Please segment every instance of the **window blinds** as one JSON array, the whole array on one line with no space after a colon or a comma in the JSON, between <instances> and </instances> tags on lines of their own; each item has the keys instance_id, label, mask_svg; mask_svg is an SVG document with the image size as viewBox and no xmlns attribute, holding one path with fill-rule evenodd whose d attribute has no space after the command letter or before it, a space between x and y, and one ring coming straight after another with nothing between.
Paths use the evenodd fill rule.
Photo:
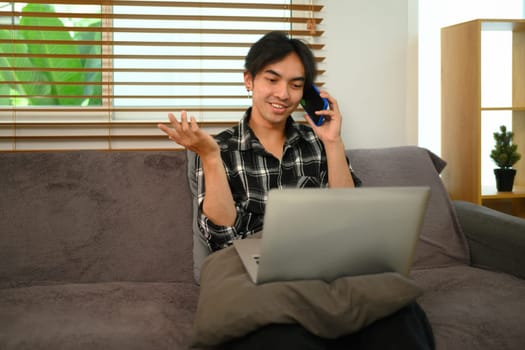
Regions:
<instances>
[{"instance_id":1,"label":"window blinds","mask_svg":"<svg viewBox=\"0 0 525 350\"><path fill-rule=\"evenodd\" d=\"M167 112L189 111L212 133L239 120L243 112L251 103L244 87L242 75L245 56L251 44L270 30L281 30L306 41L313 50L322 75L323 49L321 23L322 6L311 1L220 1L73 0L0 1L0 150L75 148L163 148L172 146L156 128L156 123L167 121Z\"/></svg>"}]
</instances>

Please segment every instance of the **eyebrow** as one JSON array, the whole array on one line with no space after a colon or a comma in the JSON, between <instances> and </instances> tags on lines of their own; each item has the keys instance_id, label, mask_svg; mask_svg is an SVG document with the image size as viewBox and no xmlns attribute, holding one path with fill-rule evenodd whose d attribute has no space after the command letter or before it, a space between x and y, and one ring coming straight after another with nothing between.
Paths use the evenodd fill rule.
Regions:
<instances>
[{"instance_id":1,"label":"eyebrow","mask_svg":"<svg viewBox=\"0 0 525 350\"><path fill-rule=\"evenodd\" d=\"M269 70L265 70L264 73L268 73L276 76L280 78L282 78L282 75L275 71L271 69L267 69ZM305 81L305 77L296 77L294 78L293 78L289 81L300 81L304 82Z\"/></svg>"}]
</instances>

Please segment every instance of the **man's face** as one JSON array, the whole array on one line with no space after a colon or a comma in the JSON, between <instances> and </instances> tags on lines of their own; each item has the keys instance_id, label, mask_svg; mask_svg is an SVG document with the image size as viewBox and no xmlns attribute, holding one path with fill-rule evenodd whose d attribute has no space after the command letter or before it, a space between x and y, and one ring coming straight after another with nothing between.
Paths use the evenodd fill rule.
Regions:
<instances>
[{"instance_id":1,"label":"man's face","mask_svg":"<svg viewBox=\"0 0 525 350\"><path fill-rule=\"evenodd\" d=\"M302 97L305 78L304 67L299 57L295 53L291 53L279 61L266 66L253 78L252 74L246 73L244 77L246 87L252 91L252 108L251 121L260 123L284 124L287 118L297 107Z\"/></svg>"}]
</instances>

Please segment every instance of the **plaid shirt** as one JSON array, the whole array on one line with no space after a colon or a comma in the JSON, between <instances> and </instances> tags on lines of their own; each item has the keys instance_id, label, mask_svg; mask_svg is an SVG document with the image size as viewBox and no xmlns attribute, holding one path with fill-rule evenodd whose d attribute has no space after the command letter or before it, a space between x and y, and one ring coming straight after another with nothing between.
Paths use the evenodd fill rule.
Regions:
<instances>
[{"instance_id":1,"label":"plaid shirt","mask_svg":"<svg viewBox=\"0 0 525 350\"><path fill-rule=\"evenodd\" d=\"M198 215L198 225L211 250L217 250L231 245L232 241L254 234L262 229L266 201L269 190L275 188L295 187L299 188L328 186L327 164L324 146L309 126L297 123L289 116L286 125L286 139L281 161L266 151L251 129L248 124L251 111L250 107L239 124L222 132L215 137L221 149L221 155L237 211L237 218L233 226L219 226L210 221L202 212L202 204L205 193L204 175L200 161L197 156L196 176L197 174L199 208ZM356 186L361 182L352 173Z\"/></svg>"}]
</instances>

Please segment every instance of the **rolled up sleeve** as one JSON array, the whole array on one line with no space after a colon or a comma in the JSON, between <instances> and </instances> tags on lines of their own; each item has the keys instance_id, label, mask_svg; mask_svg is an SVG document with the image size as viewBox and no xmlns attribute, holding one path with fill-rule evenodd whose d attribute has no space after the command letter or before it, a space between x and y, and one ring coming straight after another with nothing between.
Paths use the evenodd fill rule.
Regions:
<instances>
[{"instance_id":1,"label":"rolled up sleeve","mask_svg":"<svg viewBox=\"0 0 525 350\"><path fill-rule=\"evenodd\" d=\"M210 220L203 212L202 207L202 201L199 206L198 215L198 226L204 238L212 251L219 250L232 244L233 240L241 238L245 236L243 233L243 217L240 208L236 207L237 213L236 221L233 226L225 226L217 225Z\"/></svg>"}]
</instances>

